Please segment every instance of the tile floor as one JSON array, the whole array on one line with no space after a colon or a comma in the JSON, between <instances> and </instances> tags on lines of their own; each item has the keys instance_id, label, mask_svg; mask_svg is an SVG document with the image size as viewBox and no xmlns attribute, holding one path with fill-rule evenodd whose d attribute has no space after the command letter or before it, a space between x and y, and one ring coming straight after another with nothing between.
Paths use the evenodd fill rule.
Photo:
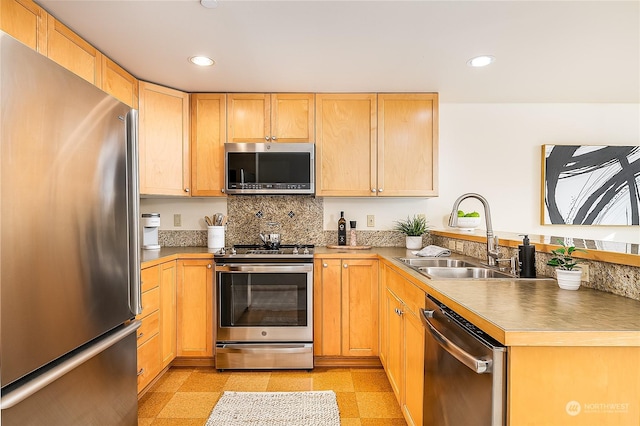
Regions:
<instances>
[{"instance_id":1,"label":"tile floor","mask_svg":"<svg viewBox=\"0 0 640 426\"><path fill-rule=\"evenodd\" d=\"M331 390L336 391L342 426L376 426L380 425L399 426L407 426L384 371L380 369L316 368L312 372L291 370L283 371L229 371L219 372L212 368L191 368L173 367L140 399L138 414L139 426L190 425L203 426L211 411L224 391L286 391Z\"/></svg>"}]
</instances>

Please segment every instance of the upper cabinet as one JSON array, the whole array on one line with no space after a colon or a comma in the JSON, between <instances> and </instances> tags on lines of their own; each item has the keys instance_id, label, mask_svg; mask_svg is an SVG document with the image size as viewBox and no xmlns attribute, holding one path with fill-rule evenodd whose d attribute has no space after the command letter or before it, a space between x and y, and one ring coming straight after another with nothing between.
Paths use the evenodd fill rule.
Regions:
<instances>
[{"instance_id":1,"label":"upper cabinet","mask_svg":"<svg viewBox=\"0 0 640 426\"><path fill-rule=\"evenodd\" d=\"M95 48L52 16L48 14L47 35L47 56L51 59L82 78L99 87L102 87L102 54Z\"/></svg>"},{"instance_id":2,"label":"upper cabinet","mask_svg":"<svg viewBox=\"0 0 640 426\"><path fill-rule=\"evenodd\" d=\"M317 196L387 196L400 197L437 195L438 95L430 93L420 94L321 94L316 95L317 122L316 134Z\"/></svg>"},{"instance_id":3,"label":"upper cabinet","mask_svg":"<svg viewBox=\"0 0 640 426\"><path fill-rule=\"evenodd\" d=\"M316 94L316 196L364 196L377 195L371 189L376 187L376 165L375 160L377 135L376 131L377 101L375 94Z\"/></svg>"},{"instance_id":4,"label":"upper cabinet","mask_svg":"<svg viewBox=\"0 0 640 426\"><path fill-rule=\"evenodd\" d=\"M183 92L154 84L145 82L139 82L139 102L140 106L139 121L139 165L140 193L144 195L156 195L189 196L190 192L189 120L189 95Z\"/></svg>"},{"instance_id":5,"label":"upper cabinet","mask_svg":"<svg viewBox=\"0 0 640 426\"><path fill-rule=\"evenodd\" d=\"M228 94L227 103L228 112L227 131L227 142L234 142L313 142L314 134L314 94L302 93L280 94L266 94L262 93L254 94L242 93L244 94Z\"/></svg>"},{"instance_id":6,"label":"upper cabinet","mask_svg":"<svg viewBox=\"0 0 640 426\"><path fill-rule=\"evenodd\" d=\"M102 88L103 90L134 109L138 109L138 80L106 56L102 55Z\"/></svg>"},{"instance_id":7,"label":"upper cabinet","mask_svg":"<svg viewBox=\"0 0 640 426\"><path fill-rule=\"evenodd\" d=\"M438 196L438 94L378 94L377 183L377 196L409 197L414 196Z\"/></svg>"},{"instance_id":8,"label":"upper cabinet","mask_svg":"<svg viewBox=\"0 0 640 426\"><path fill-rule=\"evenodd\" d=\"M31 0L0 0L0 26L2 30L33 49L46 55L47 43L47 13L39 6Z\"/></svg>"},{"instance_id":9,"label":"upper cabinet","mask_svg":"<svg viewBox=\"0 0 640 426\"><path fill-rule=\"evenodd\" d=\"M192 196L224 196L224 148L226 137L226 94L191 94L191 174Z\"/></svg>"}]
</instances>

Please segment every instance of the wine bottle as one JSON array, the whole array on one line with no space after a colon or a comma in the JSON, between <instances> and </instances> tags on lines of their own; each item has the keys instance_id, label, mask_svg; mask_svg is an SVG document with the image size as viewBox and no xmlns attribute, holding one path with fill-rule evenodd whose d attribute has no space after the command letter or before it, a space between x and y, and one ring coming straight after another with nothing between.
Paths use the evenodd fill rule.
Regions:
<instances>
[{"instance_id":1,"label":"wine bottle","mask_svg":"<svg viewBox=\"0 0 640 426\"><path fill-rule=\"evenodd\" d=\"M341 211L341 216L339 220L338 221L338 245L346 245L347 241L346 234L346 221L344 217L344 213L345 212Z\"/></svg>"}]
</instances>

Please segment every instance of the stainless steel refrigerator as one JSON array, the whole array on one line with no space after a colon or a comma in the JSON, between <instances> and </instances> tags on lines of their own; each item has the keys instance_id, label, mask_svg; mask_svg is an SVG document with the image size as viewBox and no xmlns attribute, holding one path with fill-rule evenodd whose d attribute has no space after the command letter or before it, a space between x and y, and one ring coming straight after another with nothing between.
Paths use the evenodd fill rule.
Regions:
<instances>
[{"instance_id":1,"label":"stainless steel refrigerator","mask_svg":"<svg viewBox=\"0 0 640 426\"><path fill-rule=\"evenodd\" d=\"M4 33L0 33L0 134L1 140L0 185L0 329L1 425L137 425L136 330L140 325L135 316L140 310L139 261L137 222L138 208L137 160L136 150L137 112Z\"/></svg>"}]
</instances>

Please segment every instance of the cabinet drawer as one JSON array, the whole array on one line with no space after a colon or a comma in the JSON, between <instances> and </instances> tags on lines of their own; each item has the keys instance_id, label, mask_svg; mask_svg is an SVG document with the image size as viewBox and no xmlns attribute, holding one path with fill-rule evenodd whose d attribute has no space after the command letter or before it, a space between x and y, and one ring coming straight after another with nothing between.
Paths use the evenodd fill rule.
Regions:
<instances>
[{"instance_id":1,"label":"cabinet drawer","mask_svg":"<svg viewBox=\"0 0 640 426\"><path fill-rule=\"evenodd\" d=\"M416 315L420 318L420 309L423 309L425 306L425 293L420 289L414 285L407 281L404 289L403 300L406 306Z\"/></svg>"},{"instance_id":2,"label":"cabinet drawer","mask_svg":"<svg viewBox=\"0 0 640 426\"><path fill-rule=\"evenodd\" d=\"M142 311L137 317L138 319L142 319L151 313L158 310L160 305L160 291L158 287L142 293L142 300L141 298L142 306Z\"/></svg>"},{"instance_id":3,"label":"cabinet drawer","mask_svg":"<svg viewBox=\"0 0 640 426\"><path fill-rule=\"evenodd\" d=\"M160 269L159 265L154 267L146 268L141 270L141 291L144 292L149 290L155 287L159 286L160 278Z\"/></svg>"},{"instance_id":4,"label":"cabinet drawer","mask_svg":"<svg viewBox=\"0 0 640 426\"><path fill-rule=\"evenodd\" d=\"M153 336L159 332L160 314L159 310L156 310L142 319L140 328L137 331L137 343L138 347L147 341Z\"/></svg>"},{"instance_id":5,"label":"cabinet drawer","mask_svg":"<svg viewBox=\"0 0 640 426\"><path fill-rule=\"evenodd\" d=\"M157 334L139 347L137 353L138 357L137 364L137 375L138 393L142 390L157 376L161 369L160 340L159 334Z\"/></svg>"}]
</instances>

